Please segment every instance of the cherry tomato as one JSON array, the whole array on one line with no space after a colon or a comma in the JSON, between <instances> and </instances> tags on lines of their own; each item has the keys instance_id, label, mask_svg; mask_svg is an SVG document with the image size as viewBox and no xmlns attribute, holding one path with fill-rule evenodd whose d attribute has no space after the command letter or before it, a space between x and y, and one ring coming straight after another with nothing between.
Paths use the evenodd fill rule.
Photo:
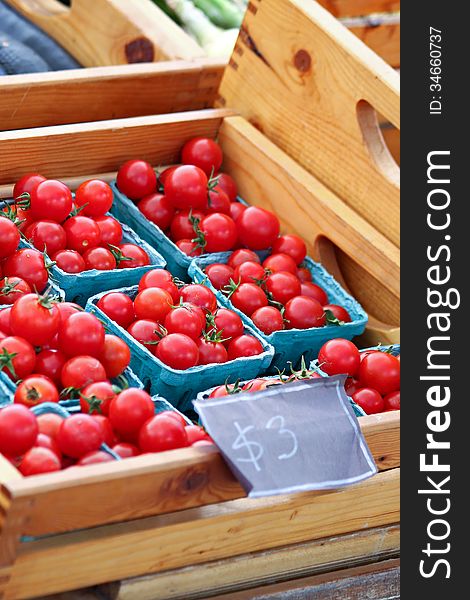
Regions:
<instances>
[{"instance_id":1,"label":"cherry tomato","mask_svg":"<svg viewBox=\"0 0 470 600\"><path fill-rule=\"evenodd\" d=\"M230 256L226 263L234 269L241 264L245 262L254 262L260 264L262 263L258 255L253 251L246 248L241 248L234 251Z\"/></svg>"},{"instance_id":2,"label":"cherry tomato","mask_svg":"<svg viewBox=\"0 0 470 600\"><path fill-rule=\"evenodd\" d=\"M106 182L96 179L92 179L84 182L77 188L75 195L75 203L78 208L82 207L80 214L92 217L102 216L111 209L113 201L113 192L111 188Z\"/></svg>"},{"instance_id":3,"label":"cherry tomato","mask_svg":"<svg viewBox=\"0 0 470 600\"><path fill-rule=\"evenodd\" d=\"M62 417L56 414L52 413L45 413L37 417L37 421L39 432L46 435L52 439L55 440L59 429L63 419Z\"/></svg>"},{"instance_id":4,"label":"cherry tomato","mask_svg":"<svg viewBox=\"0 0 470 600\"><path fill-rule=\"evenodd\" d=\"M0 216L0 238L1 242L0 247L0 259L6 258L14 253L18 248L20 240L20 232L17 226L12 221L7 218Z\"/></svg>"},{"instance_id":5,"label":"cherry tomato","mask_svg":"<svg viewBox=\"0 0 470 600\"><path fill-rule=\"evenodd\" d=\"M100 414L93 414L92 416L99 424L103 434L104 443L110 446L114 445L118 440L113 428L109 419L106 415Z\"/></svg>"},{"instance_id":6,"label":"cherry tomato","mask_svg":"<svg viewBox=\"0 0 470 600\"><path fill-rule=\"evenodd\" d=\"M84 414L75 414L63 420L58 432L56 440L62 453L70 457L78 459L88 453L99 449L104 440L103 430L100 425L92 416Z\"/></svg>"},{"instance_id":7,"label":"cherry tomato","mask_svg":"<svg viewBox=\"0 0 470 600\"><path fill-rule=\"evenodd\" d=\"M114 462L115 460L109 453L99 450L96 451L88 452L77 461L76 466L86 466L96 464L106 463L110 462Z\"/></svg>"},{"instance_id":8,"label":"cherry tomato","mask_svg":"<svg viewBox=\"0 0 470 600\"><path fill-rule=\"evenodd\" d=\"M241 283L230 297L231 302L235 307L248 316L250 316L258 309L269 304L265 293L260 287L253 283Z\"/></svg>"},{"instance_id":9,"label":"cherry tomato","mask_svg":"<svg viewBox=\"0 0 470 600\"><path fill-rule=\"evenodd\" d=\"M30 204L31 216L36 220L46 219L59 223L63 222L71 212L72 208L72 196L71 192L67 186L61 182L56 180L44 180L30 190Z\"/></svg>"},{"instance_id":10,"label":"cherry tomato","mask_svg":"<svg viewBox=\"0 0 470 600\"><path fill-rule=\"evenodd\" d=\"M122 292L111 292L104 295L98 300L97 305L108 317L122 327L127 328L135 319L134 305L132 299Z\"/></svg>"},{"instance_id":11,"label":"cherry tomato","mask_svg":"<svg viewBox=\"0 0 470 600\"><path fill-rule=\"evenodd\" d=\"M108 378L114 378L119 376L129 365L131 356L129 348L124 340L114 335L106 334L105 336L104 349L99 358L106 371Z\"/></svg>"},{"instance_id":12,"label":"cherry tomato","mask_svg":"<svg viewBox=\"0 0 470 600\"><path fill-rule=\"evenodd\" d=\"M36 440L38 433L38 426L35 415L23 405L15 404L11 404L0 410L0 453L13 457L21 456L31 448L32 448Z\"/></svg>"},{"instance_id":13,"label":"cherry tomato","mask_svg":"<svg viewBox=\"0 0 470 600\"><path fill-rule=\"evenodd\" d=\"M275 331L284 329L284 321L281 312L276 307L270 306L266 306L256 310L251 316L251 318L258 329L259 329L268 336Z\"/></svg>"},{"instance_id":14,"label":"cherry tomato","mask_svg":"<svg viewBox=\"0 0 470 600\"><path fill-rule=\"evenodd\" d=\"M234 393L234 388L235 388L234 384L226 384L215 387L209 395L209 398L214 398L225 397Z\"/></svg>"},{"instance_id":15,"label":"cherry tomato","mask_svg":"<svg viewBox=\"0 0 470 600\"><path fill-rule=\"evenodd\" d=\"M0 305L12 304L19 298L31 292L31 289L28 283L19 277L4 277L0 282Z\"/></svg>"},{"instance_id":16,"label":"cherry tomato","mask_svg":"<svg viewBox=\"0 0 470 600\"><path fill-rule=\"evenodd\" d=\"M221 252L231 250L235 245L237 241L237 229L233 220L225 214L219 213L212 213L203 218L199 225L199 227L205 241L204 252L208 253Z\"/></svg>"},{"instance_id":17,"label":"cherry tomato","mask_svg":"<svg viewBox=\"0 0 470 600\"><path fill-rule=\"evenodd\" d=\"M220 342L215 342L209 341L201 337L197 342L199 353L198 365L204 365L214 363L225 363L228 359L227 351L224 345Z\"/></svg>"},{"instance_id":18,"label":"cherry tomato","mask_svg":"<svg viewBox=\"0 0 470 600\"><path fill-rule=\"evenodd\" d=\"M129 437L136 436L143 425L147 421L154 415L154 405L151 398L147 392L134 388L130 388L123 391L112 400L109 409L109 418L114 430L120 434Z\"/></svg>"},{"instance_id":19,"label":"cherry tomato","mask_svg":"<svg viewBox=\"0 0 470 600\"><path fill-rule=\"evenodd\" d=\"M105 247L109 244L117 246L121 243L123 233L121 224L113 217L109 215L97 217L93 219L100 229L101 240L100 244Z\"/></svg>"},{"instance_id":20,"label":"cherry tomato","mask_svg":"<svg viewBox=\"0 0 470 600\"><path fill-rule=\"evenodd\" d=\"M138 286L139 292L151 287L156 287L167 291L172 297L174 305L179 302L179 291L173 280L173 277L169 271L162 269L154 269L154 270L146 272L141 279Z\"/></svg>"},{"instance_id":21,"label":"cherry tomato","mask_svg":"<svg viewBox=\"0 0 470 600\"><path fill-rule=\"evenodd\" d=\"M254 250L262 250L271 247L279 235L280 225L278 218L271 212L259 207L254 206L250 206L240 215L236 222L239 239L243 245Z\"/></svg>"},{"instance_id":22,"label":"cherry tomato","mask_svg":"<svg viewBox=\"0 0 470 600\"><path fill-rule=\"evenodd\" d=\"M230 213L229 213L233 220L236 221L239 217L247 208L248 207L239 202L231 202L230 205Z\"/></svg>"},{"instance_id":23,"label":"cherry tomato","mask_svg":"<svg viewBox=\"0 0 470 600\"><path fill-rule=\"evenodd\" d=\"M205 286L201 284L190 284L183 286L180 290L180 296L183 301L199 307L209 312L214 312L217 307L217 299L213 292Z\"/></svg>"},{"instance_id":24,"label":"cherry tomato","mask_svg":"<svg viewBox=\"0 0 470 600\"><path fill-rule=\"evenodd\" d=\"M206 322L201 322L200 316L190 305L186 304L170 311L166 316L164 322L164 326L168 333L180 333L186 335L196 341L201 335Z\"/></svg>"},{"instance_id":25,"label":"cherry tomato","mask_svg":"<svg viewBox=\"0 0 470 600\"><path fill-rule=\"evenodd\" d=\"M303 283L312 281L312 277L311 273L309 269L305 267L298 267L297 269L297 273L296 273L299 280Z\"/></svg>"},{"instance_id":26,"label":"cherry tomato","mask_svg":"<svg viewBox=\"0 0 470 600\"><path fill-rule=\"evenodd\" d=\"M244 329L243 323L239 315L229 309L223 308L219 308L215 314L214 321L217 331L221 333L223 339L228 341L226 343L227 345L231 339L243 335Z\"/></svg>"},{"instance_id":27,"label":"cherry tomato","mask_svg":"<svg viewBox=\"0 0 470 600\"><path fill-rule=\"evenodd\" d=\"M356 379L353 377L348 377L345 383L345 390L348 396L351 396L357 391L363 387L358 379Z\"/></svg>"},{"instance_id":28,"label":"cherry tomato","mask_svg":"<svg viewBox=\"0 0 470 600\"><path fill-rule=\"evenodd\" d=\"M234 275L234 270L229 266L225 264L221 263L215 263L208 266L205 270L206 274L211 282L215 289L220 290L229 284L230 279L232 279Z\"/></svg>"},{"instance_id":29,"label":"cherry tomato","mask_svg":"<svg viewBox=\"0 0 470 600\"><path fill-rule=\"evenodd\" d=\"M13 334L28 340L33 346L42 346L48 343L54 335L58 332L61 319L59 311L56 305L50 302L47 298L41 297L36 294L31 293L21 297L16 301L11 310L10 317L10 324Z\"/></svg>"},{"instance_id":30,"label":"cherry tomato","mask_svg":"<svg viewBox=\"0 0 470 600\"><path fill-rule=\"evenodd\" d=\"M287 321L286 327L290 329L308 329L314 327L321 327L325 325L326 321L323 309L319 303L312 298L304 296L297 296L286 302L284 317Z\"/></svg>"},{"instance_id":31,"label":"cherry tomato","mask_svg":"<svg viewBox=\"0 0 470 600\"><path fill-rule=\"evenodd\" d=\"M127 330L130 335L153 352L153 348L160 339L160 337L157 332L160 331L160 327L158 323L151 320L146 319L142 320L137 320L129 326Z\"/></svg>"},{"instance_id":32,"label":"cherry tomato","mask_svg":"<svg viewBox=\"0 0 470 600\"><path fill-rule=\"evenodd\" d=\"M61 469L61 462L59 457L50 449L43 447L33 447L25 454L18 468L23 476L29 476L58 471Z\"/></svg>"},{"instance_id":33,"label":"cherry tomato","mask_svg":"<svg viewBox=\"0 0 470 600\"><path fill-rule=\"evenodd\" d=\"M206 210L208 206L208 182L207 177L203 170L196 166L188 165L183 165L177 167L166 176L164 187L164 192L168 199L175 208L188 210L191 208L195 209Z\"/></svg>"},{"instance_id":34,"label":"cherry tomato","mask_svg":"<svg viewBox=\"0 0 470 600\"><path fill-rule=\"evenodd\" d=\"M68 219L63 225L67 238L67 247L82 254L87 250L98 246L101 241L101 234L100 229L96 222L90 218L85 216L78 215Z\"/></svg>"},{"instance_id":35,"label":"cherry tomato","mask_svg":"<svg viewBox=\"0 0 470 600\"><path fill-rule=\"evenodd\" d=\"M296 265L300 265L307 255L307 249L304 240L298 236L293 234L287 234L279 237L274 243L272 247L272 253L281 253L289 255L294 261Z\"/></svg>"},{"instance_id":36,"label":"cherry tomato","mask_svg":"<svg viewBox=\"0 0 470 600\"><path fill-rule=\"evenodd\" d=\"M32 407L44 402L52 402L57 403L59 400L59 394L56 385L49 378L44 375L36 374L38 375L30 375L20 382L16 389L14 397L14 402L22 404L28 407Z\"/></svg>"},{"instance_id":37,"label":"cherry tomato","mask_svg":"<svg viewBox=\"0 0 470 600\"><path fill-rule=\"evenodd\" d=\"M116 395L113 385L107 381L97 381L99 382L91 383L82 389L80 395L80 404L81 412L88 414L99 414L108 415L110 403Z\"/></svg>"},{"instance_id":38,"label":"cherry tomato","mask_svg":"<svg viewBox=\"0 0 470 600\"><path fill-rule=\"evenodd\" d=\"M44 256L37 249L22 248L6 259L3 266L3 275L9 277L16 276L21 278L27 282L30 288L38 292L42 292L48 283L48 273L45 267Z\"/></svg>"},{"instance_id":39,"label":"cherry tomato","mask_svg":"<svg viewBox=\"0 0 470 600\"><path fill-rule=\"evenodd\" d=\"M267 274L266 273L264 267L257 262L251 261L246 261L235 267L233 276L233 280L237 283L258 283L265 280Z\"/></svg>"},{"instance_id":40,"label":"cherry tomato","mask_svg":"<svg viewBox=\"0 0 470 600\"><path fill-rule=\"evenodd\" d=\"M171 222L170 229L171 238L176 242L183 239L188 239L192 240L195 236L195 231L194 226L195 220L201 221L205 216L203 211L199 210L183 210L177 212L174 216Z\"/></svg>"},{"instance_id":41,"label":"cherry tomato","mask_svg":"<svg viewBox=\"0 0 470 600\"><path fill-rule=\"evenodd\" d=\"M263 263L263 267L273 273L276 272L289 272L296 276L297 276L297 267L295 262L289 255L280 253L274 253L266 258Z\"/></svg>"},{"instance_id":42,"label":"cherry tomato","mask_svg":"<svg viewBox=\"0 0 470 600\"><path fill-rule=\"evenodd\" d=\"M318 360L319 366L323 371L329 375L342 374L346 374L354 378L358 372L360 361L359 352L356 346L349 340L338 338L326 342L319 351Z\"/></svg>"},{"instance_id":43,"label":"cherry tomato","mask_svg":"<svg viewBox=\"0 0 470 600\"><path fill-rule=\"evenodd\" d=\"M170 173L172 173L179 165L176 165L165 168L158 176L158 180L161 186L164 186L165 184L166 179Z\"/></svg>"},{"instance_id":44,"label":"cherry tomato","mask_svg":"<svg viewBox=\"0 0 470 600\"><path fill-rule=\"evenodd\" d=\"M59 349L68 356L87 355L95 357L99 357L103 351L104 347L105 333L103 325L94 315L84 312L78 312L69 316L61 325L59 331Z\"/></svg>"},{"instance_id":45,"label":"cherry tomato","mask_svg":"<svg viewBox=\"0 0 470 600\"><path fill-rule=\"evenodd\" d=\"M155 356L165 364L171 368L177 370L184 370L198 365L199 355L198 347L195 341L186 335L177 333L173 333L163 337L156 347L155 352Z\"/></svg>"},{"instance_id":46,"label":"cherry tomato","mask_svg":"<svg viewBox=\"0 0 470 600\"><path fill-rule=\"evenodd\" d=\"M231 176L225 173L217 173L217 186L223 190L227 195L231 203L235 203L238 195L238 189L236 183ZM240 206L244 206L242 204L238 203Z\"/></svg>"},{"instance_id":47,"label":"cherry tomato","mask_svg":"<svg viewBox=\"0 0 470 600\"><path fill-rule=\"evenodd\" d=\"M160 288L146 288L137 294L134 300L134 308L137 319L147 319L162 323L169 312L170 312L173 301L171 296L167 291Z\"/></svg>"},{"instance_id":48,"label":"cherry tomato","mask_svg":"<svg viewBox=\"0 0 470 600\"><path fill-rule=\"evenodd\" d=\"M188 441L185 427L180 423L174 419L163 415L156 415L143 425L138 438L139 446L142 452L160 452L185 447L188 445Z\"/></svg>"},{"instance_id":49,"label":"cherry tomato","mask_svg":"<svg viewBox=\"0 0 470 600\"><path fill-rule=\"evenodd\" d=\"M80 313L85 310L76 303L64 301L65 302L57 302L56 306L60 314L61 324L65 322L72 314Z\"/></svg>"},{"instance_id":50,"label":"cherry tomato","mask_svg":"<svg viewBox=\"0 0 470 600\"><path fill-rule=\"evenodd\" d=\"M333 315L336 318L340 321L345 322L343 323L351 322L351 316L344 307L338 305L332 304L327 304L323 306L324 311L330 311Z\"/></svg>"},{"instance_id":51,"label":"cherry tomato","mask_svg":"<svg viewBox=\"0 0 470 600\"><path fill-rule=\"evenodd\" d=\"M119 443L112 446L112 450L122 458L128 458L140 455L140 451L138 447L132 444L124 442Z\"/></svg>"},{"instance_id":52,"label":"cherry tomato","mask_svg":"<svg viewBox=\"0 0 470 600\"><path fill-rule=\"evenodd\" d=\"M62 226L57 222L44 220L36 222L32 225L30 238L33 245L39 250L43 252L45 251L49 256L52 256L60 250L66 249L66 233Z\"/></svg>"},{"instance_id":53,"label":"cherry tomato","mask_svg":"<svg viewBox=\"0 0 470 600\"><path fill-rule=\"evenodd\" d=\"M94 269L104 271L116 269L116 261L111 251L102 247L94 247L86 251L83 255L83 259L87 269Z\"/></svg>"},{"instance_id":54,"label":"cherry tomato","mask_svg":"<svg viewBox=\"0 0 470 600\"><path fill-rule=\"evenodd\" d=\"M399 390L390 393L384 396L384 402L385 408L383 409L387 411L394 410L400 410L400 392Z\"/></svg>"},{"instance_id":55,"label":"cherry tomato","mask_svg":"<svg viewBox=\"0 0 470 600\"><path fill-rule=\"evenodd\" d=\"M36 356L35 372L43 375L49 378L57 385L61 385L61 374L62 368L66 361L66 358L64 354L58 350L45 349L39 352Z\"/></svg>"},{"instance_id":56,"label":"cherry tomato","mask_svg":"<svg viewBox=\"0 0 470 600\"><path fill-rule=\"evenodd\" d=\"M84 271L87 267L85 262L83 258L77 251L73 250L65 249L57 252L52 258L58 268L62 270L67 273L79 273Z\"/></svg>"},{"instance_id":57,"label":"cherry tomato","mask_svg":"<svg viewBox=\"0 0 470 600\"><path fill-rule=\"evenodd\" d=\"M11 379L23 379L33 372L36 361L36 357L33 346L26 340L20 337L12 336L8 336L0 341L0 370L4 371Z\"/></svg>"},{"instance_id":58,"label":"cherry tomato","mask_svg":"<svg viewBox=\"0 0 470 600\"><path fill-rule=\"evenodd\" d=\"M149 163L143 160L129 160L122 165L118 172L116 182L120 191L132 200L138 200L152 193L156 190L157 182L157 178L155 172Z\"/></svg>"},{"instance_id":59,"label":"cherry tomato","mask_svg":"<svg viewBox=\"0 0 470 600\"><path fill-rule=\"evenodd\" d=\"M13 198L19 198L17 197L26 192L27 193L31 193L32 189L36 187L40 183L46 180L46 178L39 174L35 173L30 173L25 175L16 182L13 191Z\"/></svg>"},{"instance_id":60,"label":"cherry tomato","mask_svg":"<svg viewBox=\"0 0 470 600\"><path fill-rule=\"evenodd\" d=\"M392 355L385 352L375 351L367 355L360 363L359 374L359 378L362 384L366 387L370 387L376 390L382 395L386 395L391 393L400 389L400 361Z\"/></svg>"},{"instance_id":61,"label":"cherry tomato","mask_svg":"<svg viewBox=\"0 0 470 600\"><path fill-rule=\"evenodd\" d=\"M328 304L328 297L324 289L317 285L313 283L309 282L301 283L301 295L306 296L313 298L319 302L323 306Z\"/></svg>"},{"instance_id":62,"label":"cherry tomato","mask_svg":"<svg viewBox=\"0 0 470 600\"><path fill-rule=\"evenodd\" d=\"M61 373L62 387L67 388L80 389L92 383L106 380L106 372L103 366L99 360L91 356L81 355L69 359L63 366Z\"/></svg>"},{"instance_id":63,"label":"cherry tomato","mask_svg":"<svg viewBox=\"0 0 470 600\"><path fill-rule=\"evenodd\" d=\"M359 406L368 414L374 414L379 413L384 411L385 405L384 399L382 397L375 389L369 388L364 387L355 392L352 396L353 401Z\"/></svg>"},{"instance_id":64,"label":"cherry tomato","mask_svg":"<svg viewBox=\"0 0 470 600\"><path fill-rule=\"evenodd\" d=\"M263 352L263 348L261 342L253 336L248 334L244 334L234 339L229 343L227 350L228 354L228 359L231 360L241 357L246 357L258 355Z\"/></svg>"},{"instance_id":65,"label":"cherry tomato","mask_svg":"<svg viewBox=\"0 0 470 600\"><path fill-rule=\"evenodd\" d=\"M296 276L288 272L281 271L269 275L266 280L266 289L271 295L273 300L284 305L293 298L301 294L301 285Z\"/></svg>"},{"instance_id":66,"label":"cherry tomato","mask_svg":"<svg viewBox=\"0 0 470 600\"><path fill-rule=\"evenodd\" d=\"M201 256L202 250L198 243L194 242L189 239L184 239L176 241L176 246L185 254L191 257Z\"/></svg>"},{"instance_id":67,"label":"cherry tomato","mask_svg":"<svg viewBox=\"0 0 470 600\"><path fill-rule=\"evenodd\" d=\"M121 259L118 263L117 268L120 269L135 268L145 266L150 264L150 259L146 251L138 246L134 244L130 243L125 243L118 246L124 260Z\"/></svg>"},{"instance_id":68,"label":"cherry tomato","mask_svg":"<svg viewBox=\"0 0 470 600\"><path fill-rule=\"evenodd\" d=\"M181 157L183 164L194 165L200 168L205 172L207 176L218 172L222 164L223 156L220 146L212 139L201 137L196 137L186 142L182 148Z\"/></svg>"},{"instance_id":69,"label":"cherry tomato","mask_svg":"<svg viewBox=\"0 0 470 600\"><path fill-rule=\"evenodd\" d=\"M39 432L35 442L34 447L41 447L46 448L52 451L60 460L62 455L59 447L55 439L43 433Z\"/></svg>"},{"instance_id":70,"label":"cherry tomato","mask_svg":"<svg viewBox=\"0 0 470 600\"><path fill-rule=\"evenodd\" d=\"M152 194L145 196L137 205L139 209L146 218L164 231L169 228L175 213L174 207L165 195L158 193L152 193Z\"/></svg>"},{"instance_id":71,"label":"cherry tomato","mask_svg":"<svg viewBox=\"0 0 470 600\"><path fill-rule=\"evenodd\" d=\"M197 425L188 425L185 429L187 435L188 445L192 445L196 442L202 440L212 442L212 438L207 434L203 428Z\"/></svg>"},{"instance_id":72,"label":"cherry tomato","mask_svg":"<svg viewBox=\"0 0 470 600\"><path fill-rule=\"evenodd\" d=\"M222 213L227 215L231 217L230 201L226 193L217 185L214 189L209 191L209 205L207 211L209 213Z\"/></svg>"},{"instance_id":73,"label":"cherry tomato","mask_svg":"<svg viewBox=\"0 0 470 600\"><path fill-rule=\"evenodd\" d=\"M252 380L251 380L244 384L242 390L248 392L253 393L264 390L269 384L271 380L267 380L262 378L257 378Z\"/></svg>"}]
</instances>

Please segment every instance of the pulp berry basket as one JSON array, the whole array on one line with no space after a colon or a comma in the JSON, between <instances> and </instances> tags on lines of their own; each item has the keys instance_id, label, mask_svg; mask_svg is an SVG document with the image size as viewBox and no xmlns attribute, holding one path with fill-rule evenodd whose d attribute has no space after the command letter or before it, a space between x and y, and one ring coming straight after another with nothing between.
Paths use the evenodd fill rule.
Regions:
<instances>
[{"instance_id":1,"label":"pulp berry basket","mask_svg":"<svg viewBox=\"0 0 470 600\"><path fill-rule=\"evenodd\" d=\"M115 269L107 271L102 271L94 269L75 274L66 273L55 265L51 267L50 272L51 279L64 291L66 300L74 302L84 306L88 298L97 292L119 287L136 284L146 272L153 269L165 267L166 261L157 251L144 241L125 223L121 223L123 232L122 243L134 243L146 251L150 259L150 265L132 268ZM25 246L32 247L29 243L24 242Z\"/></svg>"},{"instance_id":2,"label":"pulp berry basket","mask_svg":"<svg viewBox=\"0 0 470 600\"><path fill-rule=\"evenodd\" d=\"M119 190L115 182L111 184L114 194L114 201L111 211L117 219L128 224L144 239L160 252L167 262L167 268L173 275L184 281L190 281L188 274L188 270L191 263L192 259L178 248L174 242L163 232L163 230L144 216L135 203Z\"/></svg>"},{"instance_id":3,"label":"pulp berry basket","mask_svg":"<svg viewBox=\"0 0 470 600\"><path fill-rule=\"evenodd\" d=\"M320 264L307 257L303 263L311 272L313 281L324 289L328 296L329 302L343 306L351 316L352 322L341 325L327 325L322 327L303 330L299 329L292 329L276 331L269 335L263 334L259 329L255 327L251 319L234 307L228 298L221 292L215 289L204 272L207 266L214 263L226 263L231 253L218 253L194 258L190 266L189 273L194 281L208 286L216 295L221 304L238 313L244 322L253 328L261 336L274 347L275 353L271 368L284 369L291 363L294 367L298 366L303 355L306 363L316 358L319 350L324 343L332 338L341 337L351 339L363 333L367 322L367 315L359 303L349 294L342 287Z\"/></svg>"},{"instance_id":4,"label":"pulp berry basket","mask_svg":"<svg viewBox=\"0 0 470 600\"><path fill-rule=\"evenodd\" d=\"M192 409L191 400L195 398L198 392L215 385L223 383L228 378L237 378L241 374L248 378L253 378L266 371L270 366L274 353L274 348L252 328L245 325L245 331L258 339L263 346L263 352L255 356L240 358L222 363L196 366L183 371L173 369L162 362L146 348L136 340L124 329L110 319L96 305L99 300L106 293L102 292L90 298L85 309L99 317L110 332L124 339L131 350L131 366L144 385L153 394L158 393L167 398L178 409L183 411ZM138 290L137 286L115 290L134 298Z\"/></svg>"}]
</instances>

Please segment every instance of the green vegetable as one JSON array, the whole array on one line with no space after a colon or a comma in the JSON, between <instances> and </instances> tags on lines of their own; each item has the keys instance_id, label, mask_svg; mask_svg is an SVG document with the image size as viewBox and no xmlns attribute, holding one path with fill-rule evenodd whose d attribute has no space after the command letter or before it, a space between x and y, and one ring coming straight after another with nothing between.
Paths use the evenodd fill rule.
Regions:
<instances>
[{"instance_id":1,"label":"green vegetable","mask_svg":"<svg viewBox=\"0 0 470 600\"><path fill-rule=\"evenodd\" d=\"M239 28L241 25L243 18L242 12L229 0L192 0L193 4L198 8L203 11L208 18L216 25L224 29Z\"/></svg>"}]
</instances>

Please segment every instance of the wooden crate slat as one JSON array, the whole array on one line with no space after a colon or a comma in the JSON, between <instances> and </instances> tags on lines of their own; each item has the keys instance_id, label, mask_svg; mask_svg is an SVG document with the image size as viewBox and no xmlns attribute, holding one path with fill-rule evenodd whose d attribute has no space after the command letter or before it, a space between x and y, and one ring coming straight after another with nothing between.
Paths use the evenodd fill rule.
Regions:
<instances>
[{"instance_id":1,"label":"wooden crate slat","mask_svg":"<svg viewBox=\"0 0 470 600\"><path fill-rule=\"evenodd\" d=\"M400 24L385 24L376 26L365 25L349 27L350 31L365 43L369 47L391 66L396 68L400 66Z\"/></svg>"},{"instance_id":2,"label":"wooden crate slat","mask_svg":"<svg viewBox=\"0 0 470 600\"><path fill-rule=\"evenodd\" d=\"M399 75L318 4L309 0L253 0L253 10L247 12L232 60L223 77L218 104L236 109L292 157L317 177L395 244L399 246L399 169L382 141L379 129L373 118L373 108L399 128Z\"/></svg>"},{"instance_id":3,"label":"wooden crate slat","mask_svg":"<svg viewBox=\"0 0 470 600\"><path fill-rule=\"evenodd\" d=\"M214 506L190 509L168 515L80 531L22 544L7 587L6 598L24 598L36 596L39 589L43 595L146 573L152 573L299 542L395 523L399 520L399 468L381 473L358 485L319 495L303 494L276 497L263 500L238 500Z\"/></svg>"},{"instance_id":4,"label":"wooden crate slat","mask_svg":"<svg viewBox=\"0 0 470 600\"><path fill-rule=\"evenodd\" d=\"M339 18L346 17L356 17L368 15L375 13L379 13L398 12L400 9L400 0L318 0L319 4L325 8L335 16Z\"/></svg>"}]
</instances>

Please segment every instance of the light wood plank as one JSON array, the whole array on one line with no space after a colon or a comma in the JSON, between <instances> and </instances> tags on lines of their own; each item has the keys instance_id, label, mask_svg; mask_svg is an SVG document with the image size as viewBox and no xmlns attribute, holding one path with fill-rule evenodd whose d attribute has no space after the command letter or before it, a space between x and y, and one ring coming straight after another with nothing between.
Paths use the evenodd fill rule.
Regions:
<instances>
[{"instance_id":1,"label":"light wood plank","mask_svg":"<svg viewBox=\"0 0 470 600\"><path fill-rule=\"evenodd\" d=\"M376 26L366 25L349 27L350 31L360 39L391 66L395 68L400 66L400 24L384 24Z\"/></svg>"},{"instance_id":2,"label":"light wood plank","mask_svg":"<svg viewBox=\"0 0 470 600\"><path fill-rule=\"evenodd\" d=\"M259 500L238 500L210 507L203 507L116 525L111 525L26 543L20 548L7 589L6 598L24 598L78 588L146 573L153 573L180 567L301 542L396 523L399 518L399 468L379 474L358 485L318 495L302 494Z\"/></svg>"},{"instance_id":3,"label":"light wood plank","mask_svg":"<svg viewBox=\"0 0 470 600\"><path fill-rule=\"evenodd\" d=\"M343 17L356 17L368 15L375 13L381 13L396 12L400 10L400 0L318 0L319 4L325 8L335 16L340 18Z\"/></svg>"}]
</instances>

